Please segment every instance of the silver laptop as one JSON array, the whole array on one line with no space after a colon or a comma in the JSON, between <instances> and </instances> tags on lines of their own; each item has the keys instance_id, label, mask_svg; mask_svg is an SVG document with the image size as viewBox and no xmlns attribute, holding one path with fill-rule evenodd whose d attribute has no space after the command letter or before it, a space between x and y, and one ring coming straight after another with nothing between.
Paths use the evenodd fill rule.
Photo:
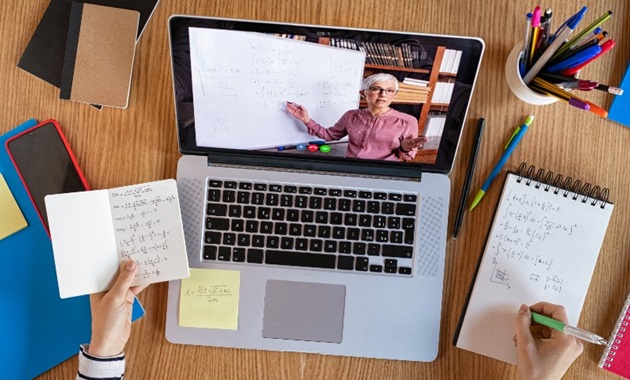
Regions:
<instances>
[{"instance_id":1,"label":"silver laptop","mask_svg":"<svg viewBox=\"0 0 630 380\"><path fill-rule=\"evenodd\" d=\"M181 281L169 282L166 337L174 343L432 362L438 355L450 189L449 173L455 157L484 48L483 40L475 38L184 16L172 16L169 27L180 158L177 179L190 267L240 272L237 330L182 327L179 322ZM325 127L333 126L346 111L364 108L359 95L361 79L379 71L393 74L401 84L391 107L418 120L418 134L428 137L412 159L360 158L351 152L348 136L330 142L307 133L305 125L286 112L287 101L308 108L310 117Z\"/></svg>"}]
</instances>

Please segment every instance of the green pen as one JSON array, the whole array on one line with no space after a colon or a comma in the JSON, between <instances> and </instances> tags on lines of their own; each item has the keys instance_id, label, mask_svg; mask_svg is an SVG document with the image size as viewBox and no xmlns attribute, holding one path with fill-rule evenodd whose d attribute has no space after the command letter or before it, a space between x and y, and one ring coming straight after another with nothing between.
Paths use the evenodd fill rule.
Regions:
<instances>
[{"instance_id":1,"label":"green pen","mask_svg":"<svg viewBox=\"0 0 630 380\"><path fill-rule=\"evenodd\" d=\"M554 329L594 344L605 345L609 344L607 340L597 335L575 327L566 324L562 322L546 316L537 313L532 311L531 314L533 321L537 323Z\"/></svg>"}]
</instances>

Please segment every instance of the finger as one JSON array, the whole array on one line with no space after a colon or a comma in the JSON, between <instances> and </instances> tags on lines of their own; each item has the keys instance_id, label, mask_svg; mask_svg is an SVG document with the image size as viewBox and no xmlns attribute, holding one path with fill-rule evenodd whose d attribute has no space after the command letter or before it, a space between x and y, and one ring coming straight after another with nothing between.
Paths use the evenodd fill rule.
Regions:
<instances>
[{"instance_id":1,"label":"finger","mask_svg":"<svg viewBox=\"0 0 630 380\"><path fill-rule=\"evenodd\" d=\"M126 298L127 293L135 277L137 269L137 264L134 260L129 260L121 264L118 277L114 284L109 292L113 297L122 299Z\"/></svg>"},{"instance_id":2,"label":"finger","mask_svg":"<svg viewBox=\"0 0 630 380\"><path fill-rule=\"evenodd\" d=\"M136 296L141 293L144 289L148 287L148 285L143 285L141 286L135 286L130 288L131 292Z\"/></svg>"},{"instance_id":3,"label":"finger","mask_svg":"<svg viewBox=\"0 0 630 380\"><path fill-rule=\"evenodd\" d=\"M562 305L558 305L546 302L540 302L530 306L530 309L540 314L546 315L557 320L565 323L569 323L567 314L566 310Z\"/></svg>"},{"instance_id":4,"label":"finger","mask_svg":"<svg viewBox=\"0 0 630 380\"><path fill-rule=\"evenodd\" d=\"M531 326L531 314L530 310L527 306L523 304L519 308L515 322L516 337L518 343L527 346L534 343L534 339L530 330Z\"/></svg>"}]
</instances>

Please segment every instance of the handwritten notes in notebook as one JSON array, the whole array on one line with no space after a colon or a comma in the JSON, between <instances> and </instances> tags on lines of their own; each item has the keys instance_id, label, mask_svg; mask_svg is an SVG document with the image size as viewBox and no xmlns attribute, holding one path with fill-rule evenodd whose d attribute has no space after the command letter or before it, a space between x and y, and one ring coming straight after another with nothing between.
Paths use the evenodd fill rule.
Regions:
<instances>
[{"instance_id":1,"label":"handwritten notes in notebook","mask_svg":"<svg viewBox=\"0 0 630 380\"><path fill-rule=\"evenodd\" d=\"M181 280L179 325L185 327L237 330L238 326L238 311L240 280L240 271L190 268L191 277Z\"/></svg>"},{"instance_id":2,"label":"handwritten notes in notebook","mask_svg":"<svg viewBox=\"0 0 630 380\"><path fill-rule=\"evenodd\" d=\"M455 346L511 363L516 363L516 354L512 339L516 314L520 305L544 301L565 305L571 325L577 324L612 211L614 205L606 203L603 209L600 202L592 206L592 199L571 193L565 198L563 191L554 194L554 188L525 179L520 182L515 174L508 174L482 258L468 305L455 341Z\"/></svg>"},{"instance_id":3,"label":"handwritten notes in notebook","mask_svg":"<svg viewBox=\"0 0 630 380\"><path fill-rule=\"evenodd\" d=\"M131 259L138 263L138 270L134 285L143 285L188 277L188 264L176 184L173 179L105 190L51 195L45 197L61 298L94 293L108 289L117 272L120 262Z\"/></svg>"}]
</instances>

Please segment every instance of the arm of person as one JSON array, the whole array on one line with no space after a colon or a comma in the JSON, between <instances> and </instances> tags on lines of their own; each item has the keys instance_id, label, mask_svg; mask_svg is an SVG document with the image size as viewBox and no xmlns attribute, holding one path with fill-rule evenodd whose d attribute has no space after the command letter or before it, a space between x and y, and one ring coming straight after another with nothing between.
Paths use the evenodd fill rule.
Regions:
<instances>
[{"instance_id":1,"label":"arm of person","mask_svg":"<svg viewBox=\"0 0 630 380\"><path fill-rule=\"evenodd\" d=\"M286 108L288 113L304 123L306 125L308 133L323 139L326 141L335 141L340 139L347 135L346 127L347 119L347 113L343 115L341 119L332 127L326 128L317 123L308 116L308 112L305 107L293 102L287 102Z\"/></svg>"},{"instance_id":2,"label":"arm of person","mask_svg":"<svg viewBox=\"0 0 630 380\"><path fill-rule=\"evenodd\" d=\"M133 304L136 297L146 286L131 286L137 272L137 262L130 260L121 264L118 277L110 290L106 292L90 295L90 303L92 318L92 335L90 344L81 346L79 356L79 367L77 379L122 379L124 375L125 363L125 357L123 351L131 332L131 320Z\"/></svg>"},{"instance_id":3,"label":"arm of person","mask_svg":"<svg viewBox=\"0 0 630 380\"><path fill-rule=\"evenodd\" d=\"M399 155L403 160L408 161L413 160L417 152L417 149L421 148L428 139L424 136L419 136L415 137L411 136L405 138L401 140L399 150Z\"/></svg>"},{"instance_id":4,"label":"arm of person","mask_svg":"<svg viewBox=\"0 0 630 380\"><path fill-rule=\"evenodd\" d=\"M581 353L584 347L580 340L572 336L539 324L532 324L531 311L543 314L565 323L569 322L565 307L545 302L540 302L529 307L521 304L515 322L515 329L516 333L513 338L517 353L517 366L521 380L560 379Z\"/></svg>"}]
</instances>

